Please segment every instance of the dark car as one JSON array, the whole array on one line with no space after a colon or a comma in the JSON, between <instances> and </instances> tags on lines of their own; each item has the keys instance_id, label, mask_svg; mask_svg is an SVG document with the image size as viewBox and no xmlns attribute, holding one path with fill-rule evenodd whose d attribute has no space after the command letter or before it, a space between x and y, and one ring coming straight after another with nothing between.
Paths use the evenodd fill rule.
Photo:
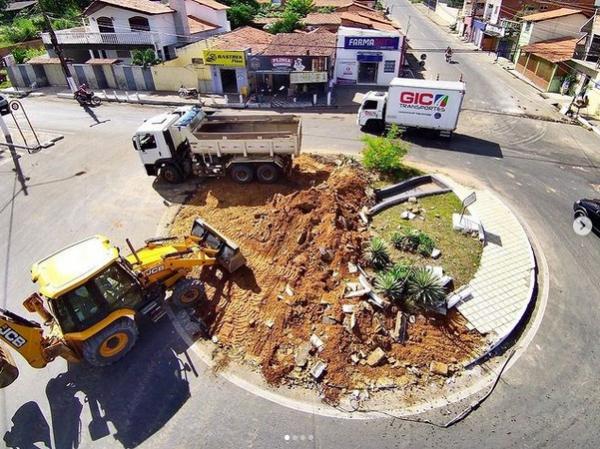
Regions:
<instances>
[{"instance_id":1,"label":"dark car","mask_svg":"<svg viewBox=\"0 0 600 449\"><path fill-rule=\"evenodd\" d=\"M9 104L8 100L2 95L0 95L0 112L2 115L6 115L10 113Z\"/></svg>"},{"instance_id":2,"label":"dark car","mask_svg":"<svg viewBox=\"0 0 600 449\"><path fill-rule=\"evenodd\" d=\"M573 206L575 218L579 217L584 216L588 217L591 221L593 226L596 230L600 230L600 199L582 199L575 202Z\"/></svg>"}]
</instances>

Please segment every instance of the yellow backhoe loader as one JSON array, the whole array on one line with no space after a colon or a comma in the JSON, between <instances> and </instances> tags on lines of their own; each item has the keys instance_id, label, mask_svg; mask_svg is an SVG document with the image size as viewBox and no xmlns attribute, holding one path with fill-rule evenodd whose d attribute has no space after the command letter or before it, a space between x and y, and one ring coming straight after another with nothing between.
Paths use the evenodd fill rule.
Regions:
<instances>
[{"instance_id":1,"label":"yellow backhoe loader","mask_svg":"<svg viewBox=\"0 0 600 449\"><path fill-rule=\"evenodd\" d=\"M0 343L0 388L4 388L17 378L19 372L6 346L20 353L33 368L42 368L59 356L71 362L85 361L96 366L108 365L122 358L135 344L138 334L136 320L146 317L156 321L165 314L164 305L167 299L176 307L191 307L205 298L204 286L199 280L185 278L194 267L218 264L230 273L245 265L245 260L237 245L223 236L204 221L196 219L190 235L182 239L174 237L148 239L144 247L136 250L127 239L131 254L125 256L103 236L95 236L69 246L34 264L31 270L32 280L37 283L39 292L33 294L24 301L24 307L30 312L39 314L43 321L43 326L4 309L0 310Z\"/></svg>"}]
</instances>

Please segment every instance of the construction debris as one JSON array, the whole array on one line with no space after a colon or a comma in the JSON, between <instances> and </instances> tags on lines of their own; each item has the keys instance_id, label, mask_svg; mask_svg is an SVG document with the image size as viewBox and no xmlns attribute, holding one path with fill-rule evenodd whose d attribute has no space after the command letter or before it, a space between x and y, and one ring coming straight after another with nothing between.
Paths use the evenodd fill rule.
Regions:
<instances>
[{"instance_id":1,"label":"construction debris","mask_svg":"<svg viewBox=\"0 0 600 449\"><path fill-rule=\"evenodd\" d=\"M410 211L405 211L401 213L401 218L407 220L412 220L416 217L415 213L414 213Z\"/></svg>"},{"instance_id":2,"label":"construction debris","mask_svg":"<svg viewBox=\"0 0 600 449\"><path fill-rule=\"evenodd\" d=\"M386 357L386 353L380 348L378 347L370 353L366 360L366 362L369 366L373 367L378 365L383 362Z\"/></svg>"},{"instance_id":3,"label":"construction debris","mask_svg":"<svg viewBox=\"0 0 600 449\"><path fill-rule=\"evenodd\" d=\"M441 254L441 250L434 248L431 253L431 258L435 259L439 258Z\"/></svg>"},{"instance_id":4,"label":"construction debris","mask_svg":"<svg viewBox=\"0 0 600 449\"><path fill-rule=\"evenodd\" d=\"M327 364L321 361L317 361L311 368L310 371L311 375L317 380L321 378L325 371L327 367Z\"/></svg>"},{"instance_id":5,"label":"construction debris","mask_svg":"<svg viewBox=\"0 0 600 449\"><path fill-rule=\"evenodd\" d=\"M359 217L359 212L372 204L366 190L369 180L367 175L357 164L343 160L339 168L325 160L304 156L296 158L294 167L287 180L279 184L256 184L238 185L224 179L210 180L200 186L187 205L182 206L171 231L176 235L186 234L196 216L210 217L211 224L237 242L248 262L248 267L226 276L218 270L199 270L192 273L205 282L207 297L194 312L206 323L209 333L219 339L218 349L233 359L259 368L268 383L313 386L316 378L321 381L320 390L327 401L336 402L344 389L366 391L379 385L405 385L408 379L415 383L425 383L428 376L412 375L409 368L418 374L427 371L432 360L452 364L451 359L465 361L482 345L483 339L477 332L467 331L465 319L455 310L433 321L421 314L409 316L403 313L397 330L398 313L385 298L373 291L370 273L359 267L364 261L361 252L370 238L369 231Z\"/></svg>"},{"instance_id":6,"label":"construction debris","mask_svg":"<svg viewBox=\"0 0 600 449\"><path fill-rule=\"evenodd\" d=\"M434 361L433 360L430 364L430 368L429 368L431 373L443 376L448 376L449 372L449 368L448 364L440 362Z\"/></svg>"}]
</instances>

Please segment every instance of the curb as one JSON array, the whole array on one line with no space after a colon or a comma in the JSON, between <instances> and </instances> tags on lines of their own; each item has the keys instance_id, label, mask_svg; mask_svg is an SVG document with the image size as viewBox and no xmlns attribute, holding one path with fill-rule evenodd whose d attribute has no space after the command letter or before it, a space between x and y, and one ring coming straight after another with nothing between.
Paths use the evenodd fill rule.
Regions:
<instances>
[{"instance_id":1,"label":"curb","mask_svg":"<svg viewBox=\"0 0 600 449\"><path fill-rule=\"evenodd\" d=\"M219 370L218 375L250 393L285 407L302 412L331 418L354 419L367 420L393 417L405 417L412 416L435 410L466 399L482 390L497 381L498 376L503 375L512 367L527 348L535 336L540 326L546 307L548 296L548 274L547 265L539 243L536 242L542 264L542 271L543 289L539 295L540 307L537 311L533 311L531 328L522 335L519 341L515 342L514 348L507 363L502 363L498 366L491 367L488 373L466 388L431 401L400 409L391 409L356 411L347 411L327 405L319 400L302 400L282 394L265 384L264 379L258 374L242 365L247 371L242 375L234 373L232 369ZM208 367L213 367L215 364L212 358L212 348L193 340L171 312L168 316L178 334L192 350L193 354ZM157 228L161 233L169 225L183 205L179 204L175 207L169 207L161 219ZM523 229L530 244L529 249L535 262L534 252L531 243L531 232L502 200L492 193L497 199L511 211ZM531 301L535 288L535 268L532 274L527 308L531 305ZM523 314L521 319L502 341L509 337L522 325ZM310 393L312 397L316 397L315 391L307 389L298 391L302 391ZM474 361L470 362L471 366L484 359L483 355ZM494 351L500 345L494 345ZM491 348L485 356L491 353Z\"/></svg>"}]
</instances>

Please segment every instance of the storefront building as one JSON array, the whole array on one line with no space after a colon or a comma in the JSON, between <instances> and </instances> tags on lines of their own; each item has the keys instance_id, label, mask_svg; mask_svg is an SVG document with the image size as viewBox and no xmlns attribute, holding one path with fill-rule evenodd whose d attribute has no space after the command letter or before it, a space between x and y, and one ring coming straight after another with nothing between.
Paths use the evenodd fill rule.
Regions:
<instances>
[{"instance_id":1,"label":"storefront building","mask_svg":"<svg viewBox=\"0 0 600 449\"><path fill-rule=\"evenodd\" d=\"M247 65L253 91L259 94L284 96L294 98L307 94L323 94L327 92L333 71L333 64L335 53L336 36L332 33L324 31L307 33L283 33L273 36L273 41L261 53L250 58Z\"/></svg>"},{"instance_id":2,"label":"storefront building","mask_svg":"<svg viewBox=\"0 0 600 449\"><path fill-rule=\"evenodd\" d=\"M203 58L204 64L211 67L212 77L213 82L212 91L218 93L239 93L247 95L249 91L248 73L246 67L246 60L247 56L245 51L235 51L210 49L203 51Z\"/></svg>"},{"instance_id":3,"label":"storefront building","mask_svg":"<svg viewBox=\"0 0 600 449\"><path fill-rule=\"evenodd\" d=\"M335 70L335 80L338 85L359 84L388 85L393 78L398 76L404 60L404 37L398 32L363 29L344 27L340 27L338 31L337 52Z\"/></svg>"}]
</instances>

